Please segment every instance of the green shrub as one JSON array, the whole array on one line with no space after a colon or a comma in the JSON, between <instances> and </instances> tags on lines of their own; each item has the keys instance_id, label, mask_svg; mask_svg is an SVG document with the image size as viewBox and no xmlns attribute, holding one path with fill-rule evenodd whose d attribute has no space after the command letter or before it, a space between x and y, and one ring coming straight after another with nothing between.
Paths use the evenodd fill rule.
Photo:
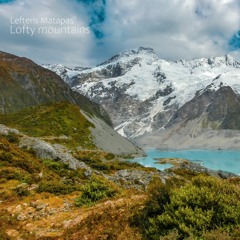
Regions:
<instances>
[{"instance_id":1,"label":"green shrub","mask_svg":"<svg viewBox=\"0 0 240 240\"><path fill-rule=\"evenodd\" d=\"M110 167L106 164L108 163L104 163L101 159L97 160L86 157L80 158L79 156L78 158L79 160L84 162L89 166L94 169L99 171L103 171L105 173L109 173Z\"/></svg>"},{"instance_id":2,"label":"green shrub","mask_svg":"<svg viewBox=\"0 0 240 240\"><path fill-rule=\"evenodd\" d=\"M82 195L78 198L75 201L76 206L81 206L85 205L89 206L95 203L100 200L110 197L113 197L116 193L117 191L113 187L109 185L104 181L98 178L93 176L89 181L89 182L85 184L82 188Z\"/></svg>"},{"instance_id":3,"label":"green shrub","mask_svg":"<svg viewBox=\"0 0 240 240\"><path fill-rule=\"evenodd\" d=\"M16 133L11 133L11 131L6 137L7 140L11 143L19 143L19 139L18 135L14 134Z\"/></svg>"},{"instance_id":4,"label":"green shrub","mask_svg":"<svg viewBox=\"0 0 240 240\"><path fill-rule=\"evenodd\" d=\"M67 169L68 171L69 169L69 168L68 164L63 163L58 161L55 161L50 159L46 159L44 160L43 161L44 165L54 172L60 174L61 176L61 173L65 174Z\"/></svg>"},{"instance_id":5,"label":"green shrub","mask_svg":"<svg viewBox=\"0 0 240 240\"><path fill-rule=\"evenodd\" d=\"M105 157L105 159L110 160L114 159L115 157L116 156L112 153L108 153Z\"/></svg>"},{"instance_id":6,"label":"green shrub","mask_svg":"<svg viewBox=\"0 0 240 240\"><path fill-rule=\"evenodd\" d=\"M30 195L30 191L25 187L19 186L21 187L17 187L13 189L15 193L16 193L18 197L29 196Z\"/></svg>"},{"instance_id":7,"label":"green shrub","mask_svg":"<svg viewBox=\"0 0 240 240\"><path fill-rule=\"evenodd\" d=\"M229 183L229 182L212 177L200 176L193 178L192 182L186 184L182 187L175 186L170 184L156 184L154 189L151 189L150 198L147 203L144 211L143 218L140 222L144 229L144 233L147 239L159 239L164 236L167 236L174 231L179 235L179 239L185 239L189 237L193 239L200 239L208 232L209 239L212 239L209 232L221 228L225 235L231 234L240 224L240 191L238 187Z\"/></svg>"},{"instance_id":8,"label":"green shrub","mask_svg":"<svg viewBox=\"0 0 240 240\"><path fill-rule=\"evenodd\" d=\"M68 185L61 182L55 181L41 181L37 189L38 194L39 193L44 192L48 192L57 195L65 194L69 194L73 192L78 190L78 187L74 185Z\"/></svg>"},{"instance_id":9,"label":"green shrub","mask_svg":"<svg viewBox=\"0 0 240 240\"><path fill-rule=\"evenodd\" d=\"M43 164L50 170L62 178L64 178L63 182L68 185L72 184L76 184L80 183L85 176L84 175L84 169L82 169L74 170L69 168L68 164L63 163L61 162L48 159L44 159L46 160L43 160Z\"/></svg>"},{"instance_id":10,"label":"green shrub","mask_svg":"<svg viewBox=\"0 0 240 240\"><path fill-rule=\"evenodd\" d=\"M100 159L94 159L90 157L84 157L76 156L77 159L86 163L87 165L96 170L101 171L104 173L108 174L119 170L130 169L143 168L140 164L136 163L129 162L125 161L120 161L116 160L110 161L110 157L111 158L115 156L112 154L108 154L104 157L109 161L104 161Z\"/></svg>"},{"instance_id":11,"label":"green shrub","mask_svg":"<svg viewBox=\"0 0 240 240\"><path fill-rule=\"evenodd\" d=\"M24 177L27 176L27 173L21 169L19 168L10 167L6 167L1 169L0 170L0 174L1 178L5 178L7 180L24 180Z\"/></svg>"}]
</instances>

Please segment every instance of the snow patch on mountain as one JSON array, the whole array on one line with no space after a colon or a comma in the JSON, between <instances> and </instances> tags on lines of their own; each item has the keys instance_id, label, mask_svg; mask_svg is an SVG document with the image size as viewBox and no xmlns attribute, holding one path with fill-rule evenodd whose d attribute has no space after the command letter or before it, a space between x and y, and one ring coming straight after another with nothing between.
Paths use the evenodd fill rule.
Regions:
<instances>
[{"instance_id":1,"label":"snow patch on mountain","mask_svg":"<svg viewBox=\"0 0 240 240\"><path fill-rule=\"evenodd\" d=\"M112 119L116 129L120 134L129 138L134 138L147 132L151 132L162 128L166 125L176 111L178 109L193 98L198 93L210 89L216 92L220 87L227 86L232 87L235 92L240 93L240 63L235 60L229 55L210 58L204 58L189 60L181 60L174 62L161 59L154 53L153 49L140 47L142 48L126 51L114 56L96 67L79 71L64 69L60 66L56 67L48 67L48 69L55 71L58 75L62 76L65 81L71 84L72 88L99 103L107 110Z\"/></svg>"},{"instance_id":2,"label":"snow patch on mountain","mask_svg":"<svg viewBox=\"0 0 240 240\"><path fill-rule=\"evenodd\" d=\"M81 71L82 71L88 68L80 67L70 68L65 66L61 64L43 64L42 67L43 67L54 72L58 75L66 82L69 84L71 83L71 79L75 76L81 73Z\"/></svg>"}]
</instances>

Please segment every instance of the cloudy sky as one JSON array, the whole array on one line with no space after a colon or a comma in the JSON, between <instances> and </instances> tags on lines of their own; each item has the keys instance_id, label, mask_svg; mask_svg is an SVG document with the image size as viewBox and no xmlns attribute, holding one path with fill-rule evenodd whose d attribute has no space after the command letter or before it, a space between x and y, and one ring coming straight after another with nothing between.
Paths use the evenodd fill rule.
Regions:
<instances>
[{"instance_id":1,"label":"cloudy sky","mask_svg":"<svg viewBox=\"0 0 240 240\"><path fill-rule=\"evenodd\" d=\"M199 57L217 56L229 53L240 60L240 0L121 0L0 0L0 50L31 58L38 63L60 63L70 66L93 66L121 51L141 46L153 48L160 58L169 60L188 59Z\"/></svg>"}]
</instances>

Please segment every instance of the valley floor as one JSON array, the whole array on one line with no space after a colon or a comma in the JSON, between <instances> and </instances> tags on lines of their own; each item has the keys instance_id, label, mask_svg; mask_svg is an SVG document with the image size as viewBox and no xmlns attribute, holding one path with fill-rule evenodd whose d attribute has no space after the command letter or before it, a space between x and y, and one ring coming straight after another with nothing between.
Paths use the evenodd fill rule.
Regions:
<instances>
[{"instance_id":1,"label":"valley floor","mask_svg":"<svg viewBox=\"0 0 240 240\"><path fill-rule=\"evenodd\" d=\"M195 149L208 150L240 150L240 131L232 130L206 130L201 132L195 133L191 133L187 128L183 128L178 131L173 132L171 130L163 132L159 132L152 134L146 134L145 136L134 139L135 143L144 149L152 148L163 150L191 150Z\"/></svg>"}]
</instances>

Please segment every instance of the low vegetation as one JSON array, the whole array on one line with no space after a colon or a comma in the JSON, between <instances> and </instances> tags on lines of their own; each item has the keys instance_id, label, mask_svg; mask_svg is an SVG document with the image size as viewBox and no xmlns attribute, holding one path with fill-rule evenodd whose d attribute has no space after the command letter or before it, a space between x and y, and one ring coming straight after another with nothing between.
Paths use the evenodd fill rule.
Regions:
<instances>
[{"instance_id":1,"label":"low vegetation","mask_svg":"<svg viewBox=\"0 0 240 240\"><path fill-rule=\"evenodd\" d=\"M75 105L65 102L59 102L57 103L27 108L19 112L11 114L5 115L0 115L0 122L7 125L7 126L15 128L30 136L37 137L48 137L48 141L58 143L66 144L67 146L72 148L81 145L81 147L91 149L96 148L90 138L90 132L89 127L93 127L95 126L91 123L81 114L79 106ZM8 136L14 141L14 136Z\"/></svg>"},{"instance_id":2,"label":"low vegetation","mask_svg":"<svg viewBox=\"0 0 240 240\"><path fill-rule=\"evenodd\" d=\"M144 239L200 239L237 239L240 235L240 190L239 186L226 180L222 180L212 177L201 175L193 178L190 182L178 185L176 182L168 181L165 185L159 181L155 181L149 189L148 195L149 197L144 209L135 221L143 231Z\"/></svg>"},{"instance_id":3,"label":"low vegetation","mask_svg":"<svg viewBox=\"0 0 240 240\"><path fill-rule=\"evenodd\" d=\"M82 188L82 193L80 197L76 198L75 203L75 205L79 207L82 206L87 205L85 206L90 206L99 201L105 199L110 198L116 195L118 191L118 189L110 182L108 182L104 179L99 177L93 176Z\"/></svg>"},{"instance_id":4,"label":"low vegetation","mask_svg":"<svg viewBox=\"0 0 240 240\"><path fill-rule=\"evenodd\" d=\"M100 171L106 174L110 174L115 172L119 170L130 169L139 169L148 171L147 170L147 169L141 165L140 164L126 161L119 161L118 159L110 160L106 160L106 156L108 156L109 155L105 153L101 153L99 154L97 151L96 154L92 153L84 155L82 152L80 152L74 156L80 161L84 162L93 169ZM102 158L101 155L101 154L102 154Z\"/></svg>"}]
</instances>

